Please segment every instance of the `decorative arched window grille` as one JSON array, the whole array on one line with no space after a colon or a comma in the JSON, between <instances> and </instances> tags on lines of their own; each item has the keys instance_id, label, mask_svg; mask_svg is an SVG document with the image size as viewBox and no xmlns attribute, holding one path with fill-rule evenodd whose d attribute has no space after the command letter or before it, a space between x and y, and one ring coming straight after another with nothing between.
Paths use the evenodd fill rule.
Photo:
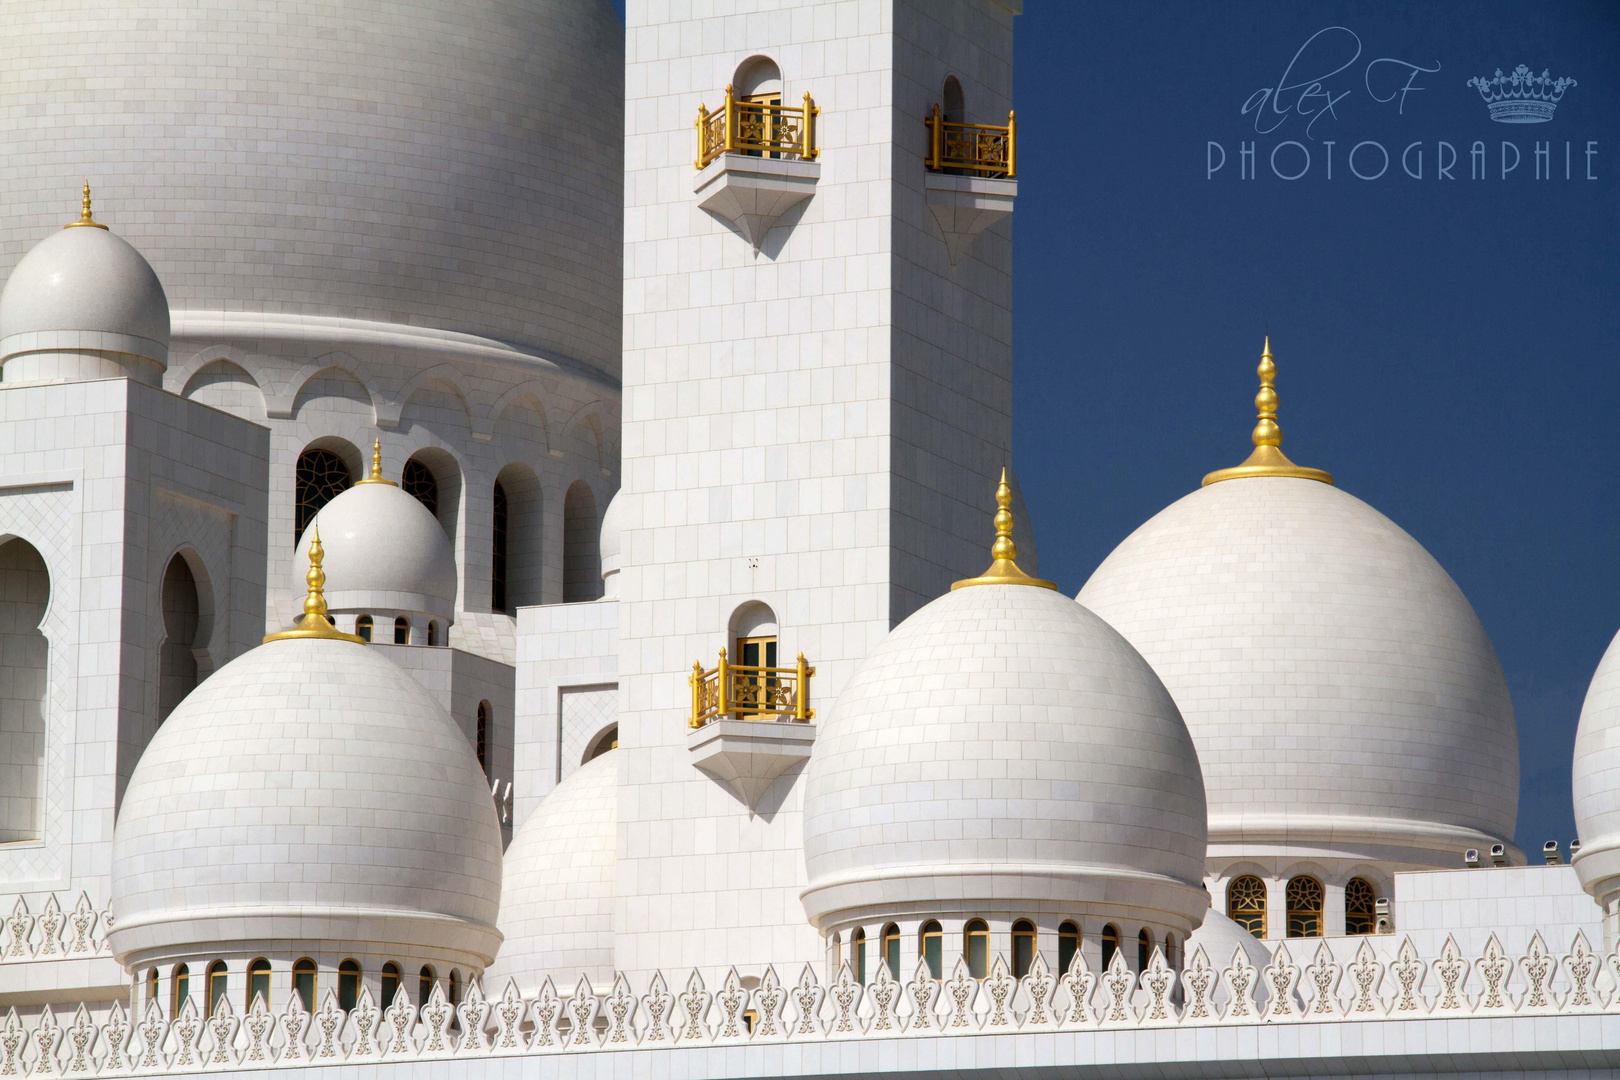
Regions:
<instances>
[{"instance_id":1,"label":"decorative arched window grille","mask_svg":"<svg viewBox=\"0 0 1620 1080\"><path fill-rule=\"evenodd\" d=\"M399 990L401 982L401 974L399 966L393 962L384 963L381 973L380 994L380 1006L384 1011L391 1006Z\"/></svg>"},{"instance_id":2,"label":"decorative arched window grille","mask_svg":"<svg viewBox=\"0 0 1620 1080\"><path fill-rule=\"evenodd\" d=\"M508 500L503 486L498 479L494 484L493 495L491 601L492 609L497 612L507 612Z\"/></svg>"},{"instance_id":3,"label":"decorative arched window grille","mask_svg":"<svg viewBox=\"0 0 1620 1080\"><path fill-rule=\"evenodd\" d=\"M488 727L490 716L490 706L487 700L480 702L477 707L476 724L476 742L475 746L477 760L486 777L489 778L489 767L487 758L488 744Z\"/></svg>"},{"instance_id":4,"label":"decorative arched window grille","mask_svg":"<svg viewBox=\"0 0 1620 1080\"><path fill-rule=\"evenodd\" d=\"M851 940L851 966L857 982L864 985L866 978L866 937L864 929L858 928L854 931Z\"/></svg>"},{"instance_id":5,"label":"decorative arched window grille","mask_svg":"<svg viewBox=\"0 0 1620 1080\"><path fill-rule=\"evenodd\" d=\"M228 968L224 961L215 961L207 971L206 1018L212 1017L215 1010L225 998L228 985Z\"/></svg>"},{"instance_id":6,"label":"decorative arched window grille","mask_svg":"<svg viewBox=\"0 0 1620 1080\"><path fill-rule=\"evenodd\" d=\"M1012 956L1013 974L1015 978L1021 978L1029 973L1036 951L1036 931L1033 923L1027 920L1017 920L1012 927Z\"/></svg>"},{"instance_id":7,"label":"decorative arched window grille","mask_svg":"<svg viewBox=\"0 0 1620 1080\"><path fill-rule=\"evenodd\" d=\"M1252 875L1243 875L1232 880L1228 886L1228 916L1257 938L1264 938L1267 932L1266 919L1266 885L1259 877Z\"/></svg>"},{"instance_id":8,"label":"decorative arched window grille","mask_svg":"<svg viewBox=\"0 0 1620 1080\"><path fill-rule=\"evenodd\" d=\"M314 1012L317 993L317 968L313 959L303 958L294 963L292 971L293 989L298 995L306 1011Z\"/></svg>"},{"instance_id":9,"label":"decorative arched window grille","mask_svg":"<svg viewBox=\"0 0 1620 1080\"><path fill-rule=\"evenodd\" d=\"M374 622L371 615L359 615L356 620L356 628L355 633L369 644L372 640Z\"/></svg>"},{"instance_id":10,"label":"decorative arched window grille","mask_svg":"<svg viewBox=\"0 0 1620 1080\"><path fill-rule=\"evenodd\" d=\"M1137 968L1139 972L1147 969L1153 945L1152 936L1147 928L1142 928L1139 932L1137 946Z\"/></svg>"},{"instance_id":11,"label":"decorative arched window grille","mask_svg":"<svg viewBox=\"0 0 1620 1080\"><path fill-rule=\"evenodd\" d=\"M919 932L919 953L926 963L934 979L940 979L942 970L942 927L937 921L929 920L922 925Z\"/></svg>"},{"instance_id":12,"label":"decorative arched window grille","mask_svg":"<svg viewBox=\"0 0 1620 1080\"><path fill-rule=\"evenodd\" d=\"M435 647L441 645L439 634L439 623L435 620L429 620L428 626L427 641L428 646Z\"/></svg>"},{"instance_id":13,"label":"decorative arched window grille","mask_svg":"<svg viewBox=\"0 0 1620 1080\"><path fill-rule=\"evenodd\" d=\"M358 998L361 976L361 968L358 962L352 959L345 959L339 967L338 993L339 1007L347 1012L353 1010Z\"/></svg>"},{"instance_id":14,"label":"decorative arched window grille","mask_svg":"<svg viewBox=\"0 0 1620 1080\"><path fill-rule=\"evenodd\" d=\"M298 457L295 472L295 543L316 515L330 500L350 487L353 481L348 464L337 454L328 449L308 449Z\"/></svg>"},{"instance_id":15,"label":"decorative arched window grille","mask_svg":"<svg viewBox=\"0 0 1620 1080\"><path fill-rule=\"evenodd\" d=\"M432 992L435 979L435 974L431 966L425 965L419 971L419 984L418 1007L426 1003Z\"/></svg>"},{"instance_id":16,"label":"decorative arched window grille","mask_svg":"<svg viewBox=\"0 0 1620 1080\"><path fill-rule=\"evenodd\" d=\"M171 977L172 1001L171 1016L178 1016L180 1010L189 998L189 970L188 965L181 963L174 967Z\"/></svg>"},{"instance_id":17,"label":"decorative arched window grille","mask_svg":"<svg viewBox=\"0 0 1620 1080\"><path fill-rule=\"evenodd\" d=\"M901 933L897 924L891 923L886 926L882 933L883 962L887 964L890 970L891 977L898 982L901 978Z\"/></svg>"},{"instance_id":18,"label":"decorative arched window grille","mask_svg":"<svg viewBox=\"0 0 1620 1080\"><path fill-rule=\"evenodd\" d=\"M255 998L262 998L267 1012L271 1006L271 964L266 958L257 958L249 964L246 1004L248 1009L252 1009Z\"/></svg>"},{"instance_id":19,"label":"decorative arched window grille","mask_svg":"<svg viewBox=\"0 0 1620 1080\"><path fill-rule=\"evenodd\" d=\"M1345 913L1346 935L1368 935L1374 932L1376 924L1376 901L1374 889L1370 883L1360 878L1353 878L1345 886Z\"/></svg>"},{"instance_id":20,"label":"decorative arched window grille","mask_svg":"<svg viewBox=\"0 0 1620 1080\"><path fill-rule=\"evenodd\" d=\"M1323 887L1315 878L1302 875L1290 879L1286 888L1287 920L1287 936L1291 938L1320 937L1322 933Z\"/></svg>"},{"instance_id":21,"label":"decorative arched window grille","mask_svg":"<svg viewBox=\"0 0 1620 1080\"><path fill-rule=\"evenodd\" d=\"M438 484L435 476L429 467L413 457L405 463L401 479L401 489L414 497L436 518L438 513Z\"/></svg>"},{"instance_id":22,"label":"decorative arched window grille","mask_svg":"<svg viewBox=\"0 0 1620 1080\"><path fill-rule=\"evenodd\" d=\"M394 621L394 644L408 644L409 639L410 623L409 618L402 616L397 616Z\"/></svg>"},{"instance_id":23,"label":"decorative arched window grille","mask_svg":"<svg viewBox=\"0 0 1620 1080\"><path fill-rule=\"evenodd\" d=\"M1058 952L1059 974L1067 973L1074 957L1080 951L1081 935L1078 924L1072 921L1066 921L1060 925L1058 933Z\"/></svg>"},{"instance_id":24,"label":"decorative arched window grille","mask_svg":"<svg viewBox=\"0 0 1620 1080\"><path fill-rule=\"evenodd\" d=\"M1104 969L1108 968L1119 949L1120 943L1119 930L1112 924L1107 924L1103 929L1101 939L1101 964Z\"/></svg>"},{"instance_id":25,"label":"decorative arched window grille","mask_svg":"<svg viewBox=\"0 0 1620 1080\"><path fill-rule=\"evenodd\" d=\"M986 923L978 918L968 921L964 929L964 957L967 962L970 975L977 979L983 979L988 975L989 931Z\"/></svg>"}]
</instances>

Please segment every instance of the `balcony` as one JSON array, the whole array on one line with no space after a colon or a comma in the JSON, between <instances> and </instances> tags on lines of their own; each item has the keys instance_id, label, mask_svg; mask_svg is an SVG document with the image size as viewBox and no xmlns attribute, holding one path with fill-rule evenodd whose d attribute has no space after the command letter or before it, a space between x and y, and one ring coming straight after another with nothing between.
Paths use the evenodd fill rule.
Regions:
<instances>
[{"instance_id":1,"label":"balcony","mask_svg":"<svg viewBox=\"0 0 1620 1080\"><path fill-rule=\"evenodd\" d=\"M926 160L925 190L928 207L940 227L953 268L969 252L979 233L1011 213L1017 192L1016 173L1017 126L1015 112L1009 112L1007 126L971 124L945 120L937 103L926 120L929 133L929 148Z\"/></svg>"},{"instance_id":2,"label":"balcony","mask_svg":"<svg viewBox=\"0 0 1620 1080\"><path fill-rule=\"evenodd\" d=\"M820 111L807 92L800 107L786 106L773 99L761 100L738 99L728 84L723 108L712 113L701 103L695 124L698 140L694 189L701 208L728 223L759 252L766 236L784 214L812 195L820 172L816 142L816 119Z\"/></svg>"},{"instance_id":3,"label":"balcony","mask_svg":"<svg viewBox=\"0 0 1620 1080\"><path fill-rule=\"evenodd\" d=\"M816 672L799 653L795 667L757 667L730 664L722 648L716 668L707 670L695 662L689 679L691 706L687 744L694 766L721 782L752 811L779 776L808 760L815 736L814 711L810 706L810 681Z\"/></svg>"}]
</instances>

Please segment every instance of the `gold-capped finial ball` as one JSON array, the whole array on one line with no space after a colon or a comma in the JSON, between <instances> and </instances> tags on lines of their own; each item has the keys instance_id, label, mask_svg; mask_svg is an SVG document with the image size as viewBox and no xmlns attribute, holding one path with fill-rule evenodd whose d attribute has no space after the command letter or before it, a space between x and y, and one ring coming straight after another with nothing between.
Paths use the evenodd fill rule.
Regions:
<instances>
[{"instance_id":1,"label":"gold-capped finial ball","mask_svg":"<svg viewBox=\"0 0 1620 1080\"><path fill-rule=\"evenodd\" d=\"M329 620L324 592L326 575L322 567L324 548L320 541L317 521L311 525L311 541L308 554L310 564L306 576L307 593L302 606L303 618L293 629L266 635L263 642L296 639L330 639L365 644L365 640L356 635L340 632Z\"/></svg>"},{"instance_id":2,"label":"gold-capped finial ball","mask_svg":"<svg viewBox=\"0 0 1620 1080\"><path fill-rule=\"evenodd\" d=\"M81 205L81 216L79 220L68 223L64 228L85 227L90 227L107 230L107 226L93 220L91 210L91 196L89 180L85 180L83 187Z\"/></svg>"},{"instance_id":3,"label":"gold-capped finial ball","mask_svg":"<svg viewBox=\"0 0 1620 1080\"><path fill-rule=\"evenodd\" d=\"M991 550L993 563L980 577L956 581L951 590L980 585L1001 584L1030 585L1056 590L1055 583L1033 578L1020 569L1016 564L1017 548L1012 536L1014 517L1010 509L1012 498L1011 488L1007 478L1007 471L1004 466L996 492L997 510L993 518L996 537Z\"/></svg>"},{"instance_id":4,"label":"gold-capped finial ball","mask_svg":"<svg viewBox=\"0 0 1620 1080\"><path fill-rule=\"evenodd\" d=\"M1264 476L1278 476L1311 479L1331 485L1334 479L1325 471L1295 465L1280 449L1282 438L1280 427L1276 420L1279 398L1274 386L1276 369L1267 334L1257 373L1261 384L1255 398L1257 420L1250 437L1254 452L1240 465L1212 472L1203 477L1203 487L1225 480Z\"/></svg>"},{"instance_id":5,"label":"gold-capped finial ball","mask_svg":"<svg viewBox=\"0 0 1620 1080\"><path fill-rule=\"evenodd\" d=\"M383 479L381 461L380 438L374 439L374 443L369 475L356 483L361 484L383 484L393 486L398 486L394 481Z\"/></svg>"}]
</instances>

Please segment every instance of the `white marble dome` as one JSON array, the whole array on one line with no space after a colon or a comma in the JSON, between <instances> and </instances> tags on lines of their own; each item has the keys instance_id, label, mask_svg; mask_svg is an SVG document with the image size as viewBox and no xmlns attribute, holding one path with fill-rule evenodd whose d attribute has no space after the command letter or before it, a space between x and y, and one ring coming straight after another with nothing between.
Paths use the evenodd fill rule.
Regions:
<instances>
[{"instance_id":1,"label":"white marble dome","mask_svg":"<svg viewBox=\"0 0 1620 1080\"><path fill-rule=\"evenodd\" d=\"M604 583L604 596L610 598L617 595L617 576L621 570L623 556L620 518L622 513L620 498L615 494L604 511L601 520L599 531L599 548L601 573Z\"/></svg>"},{"instance_id":2,"label":"white marble dome","mask_svg":"<svg viewBox=\"0 0 1620 1080\"><path fill-rule=\"evenodd\" d=\"M552 790L520 827L505 856L502 905L499 924L505 939L496 961L485 972L485 988L492 996L502 993L508 979L514 979L525 995L532 995L549 976L560 993L570 993L582 973L604 992L611 984L614 970L612 922L616 868L618 771L615 752L607 752L583 764Z\"/></svg>"},{"instance_id":3,"label":"white marble dome","mask_svg":"<svg viewBox=\"0 0 1620 1080\"><path fill-rule=\"evenodd\" d=\"M116 822L112 856L112 948L126 966L257 952L275 958L338 950L377 958L483 968L498 950L502 838L489 788L465 735L425 688L376 649L332 638L270 641L224 666L182 701L157 731L131 776Z\"/></svg>"},{"instance_id":4,"label":"white marble dome","mask_svg":"<svg viewBox=\"0 0 1620 1080\"><path fill-rule=\"evenodd\" d=\"M325 551L326 595L329 611L338 614L366 613L391 619L395 614L453 621L458 577L453 547L437 518L417 499L392 483L360 482L335 497L318 512L314 520ZM309 548L314 529L306 529L296 548L292 586L298 596L304 592Z\"/></svg>"},{"instance_id":5,"label":"white marble dome","mask_svg":"<svg viewBox=\"0 0 1620 1080\"><path fill-rule=\"evenodd\" d=\"M1612 640L1593 675L1581 712L1575 742L1572 776L1574 810L1581 847L1571 860L1584 888L1604 907L1606 920L1612 922L1620 895L1620 635Z\"/></svg>"},{"instance_id":6,"label":"white marble dome","mask_svg":"<svg viewBox=\"0 0 1620 1080\"><path fill-rule=\"evenodd\" d=\"M129 376L156 386L169 358L170 312L164 289L151 265L132 245L106 228L87 225L54 229L28 251L11 272L0 295L0 358L6 382ZM65 209L68 199L56 200Z\"/></svg>"},{"instance_id":7,"label":"white marble dome","mask_svg":"<svg viewBox=\"0 0 1620 1080\"><path fill-rule=\"evenodd\" d=\"M469 333L616 374L620 349L624 47L623 26L606 0L253 0L207 10L190 1L19 0L0 4L0 147L0 184L8 209L0 223L0 276L47 230L61 225L64 205L88 176L111 219L149 258L168 287L177 322L214 312L351 319Z\"/></svg>"},{"instance_id":8,"label":"white marble dome","mask_svg":"<svg viewBox=\"0 0 1620 1080\"><path fill-rule=\"evenodd\" d=\"M1170 690L1197 744L1208 796L1210 858L1356 858L1455 866L1464 849L1512 840L1520 781L1513 705L1490 640L1460 589L1421 545L1378 511L1334 486L1309 479L1271 476L1224 480L1187 495L1139 528L1109 555L1079 593L1079 600L1115 627L1145 656Z\"/></svg>"},{"instance_id":9,"label":"white marble dome","mask_svg":"<svg viewBox=\"0 0 1620 1080\"><path fill-rule=\"evenodd\" d=\"M823 931L857 922L959 912L998 918L1053 913L1127 918L1184 935L1200 922L1209 900L1201 884L1205 853L1204 795L1197 754L1170 696L1143 658L1102 620L1058 592L1028 585L991 584L956 589L923 607L894 629L862 664L822 719L805 779L804 842L808 884L802 895L809 921Z\"/></svg>"}]
</instances>

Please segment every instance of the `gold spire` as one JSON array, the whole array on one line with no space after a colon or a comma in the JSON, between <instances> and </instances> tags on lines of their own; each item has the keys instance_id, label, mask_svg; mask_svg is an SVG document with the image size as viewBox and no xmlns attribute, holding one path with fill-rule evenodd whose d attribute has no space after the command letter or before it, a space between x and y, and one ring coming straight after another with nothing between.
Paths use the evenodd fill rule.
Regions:
<instances>
[{"instance_id":1,"label":"gold spire","mask_svg":"<svg viewBox=\"0 0 1620 1080\"><path fill-rule=\"evenodd\" d=\"M312 523L313 534L309 550L310 567L306 575L308 590L303 606L303 619L292 629L267 635L263 639L264 643L287 639L323 639L347 641L364 644L364 639L356 635L343 633L335 628L328 619L324 588L326 576L322 566L324 550L320 541L317 523Z\"/></svg>"},{"instance_id":2,"label":"gold spire","mask_svg":"<svg viewBox=\"0 0 1620 1080\"><path fill-rule=\"evenodd\" d=\"M394 482L383 478L381 468L380 439L375 439L374 444L370 473L368 477L356 483L361 484L386 484L392 486L399 486Z\"/></svg>"},{"instance_id":3,"label":"gold spire","mask_svg":"<svg viewBox=\"0 0 1620 1080\"><path fill-rule=\"evenodd\" d=\"M1031 585L1056 590L1056 583L1031 577L1016 565L1017 549L1012 537L1014 520L1009 508L1012 496L1004 467L996 494L998 509L993 518L997 536L991 551L993 562L983 575L976 578L960 580L951 585L953 590L978 585Z\"/></svg>"},{"instance_id":4,"label":"gold spire","mask_svg":"<svg viewBox=\"0 0 1620 1080\"><path fill-rule=\"evenodd\" d=\"M1211 472L1203 478L1202 487L1228 479L1265 476L1295 477L1319 481L1330 485L1334 483L1332 475L1322 470L1295 465L1280 449L1282 436L1276 420L1278 397L1273 385L1276 371L1267 334L1258 373L1261 383L1255 402L1258 412L1257 422L1252 434L1253 452L1241 465Z\"/></svg>"},{"instance_id":5,"label":"gold spire","mask_svg":"<svg viewBox=\"0 0 1620 1080\"><path fill-rule=\"evenodd\" d=\"M89 181L86 180L83 187L81 217L78 221L71 222L63 228L84 227L92 227L107 230L108 226L94 221L91 214L91 198Z\"/></svg>"}]
</instances>

